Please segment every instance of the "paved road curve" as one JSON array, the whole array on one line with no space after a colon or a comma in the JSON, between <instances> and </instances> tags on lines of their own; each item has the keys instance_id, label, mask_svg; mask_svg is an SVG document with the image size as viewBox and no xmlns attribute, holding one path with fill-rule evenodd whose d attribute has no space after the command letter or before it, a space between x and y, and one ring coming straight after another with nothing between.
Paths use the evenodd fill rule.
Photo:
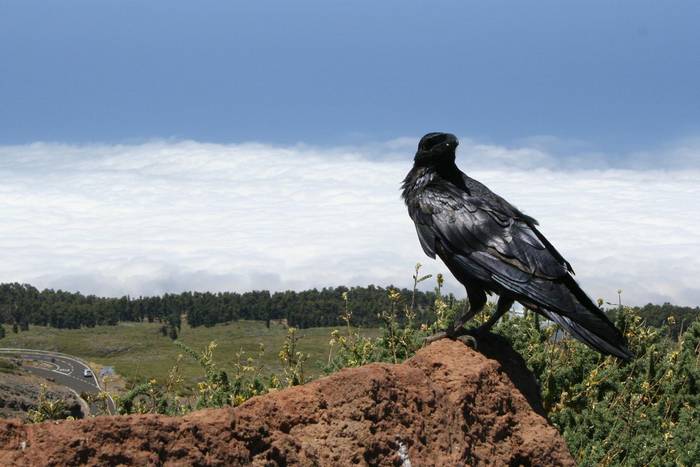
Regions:
<instances>
[{"instance_id":1,"label":"paved road curve","mask_svg":"<svg viewBox=\"0 0 700 467\"><path fill-rule=\"evenodd\" d=\"M27 365L23 368L34 374L54 381L73 390L78 394L87 393L97 394L102 390L96 376L91 368L83 361L75 357L66 354L37 350L0 348L0 355L7 355L25 360L43 362L43 368ZM111 414L115 413L114 403L109 397L108 402L108 409ZM90 376L85 376L85 370L89 371Z\"/></svg>"}]
</instances>

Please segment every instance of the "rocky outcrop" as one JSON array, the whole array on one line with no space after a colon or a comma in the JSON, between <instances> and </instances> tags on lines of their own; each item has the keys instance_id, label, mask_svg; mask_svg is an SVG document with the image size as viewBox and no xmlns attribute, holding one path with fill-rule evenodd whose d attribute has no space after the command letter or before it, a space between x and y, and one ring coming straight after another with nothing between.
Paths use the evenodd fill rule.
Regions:
<instances>
[{"instance_id":1,"label":"rocky outcrop","mask_svg":"<svg viewBox=\"0 0 700 467\"><path fill-rule=\"evenodd\" d=\"M170 417L151 415L107 417L27 426L18 421L0 422L0 465L313 465L440 465L575 465L563 439L543 416L535 384L520 357L498 338L491 336L480 341L478 352L460 342L440 340L423 349L402 365L374 364L343 371L310 383L252 399L239 407L199 411L183 417Z\"/></svg>"}]
</instances>

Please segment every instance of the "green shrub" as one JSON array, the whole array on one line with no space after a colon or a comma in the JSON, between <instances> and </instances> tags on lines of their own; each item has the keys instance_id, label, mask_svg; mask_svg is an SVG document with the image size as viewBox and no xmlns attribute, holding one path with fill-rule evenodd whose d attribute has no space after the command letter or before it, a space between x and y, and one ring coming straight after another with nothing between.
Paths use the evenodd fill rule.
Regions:
<instances>
[{"instance_id":1,"label":"green shrub","mask_svg":"<svg viewBox=\"0 0 700 467\"><path fill-rule=\"evenodd\" d=\"M181 415L196 409L238 405L256 395L264 394L269 390L279 387L279 382L276 376L263 378L263 366L254 364L260 361L265 349L261 346L257 357L247 356L242 350L236 353L232 362L233 370L230 374L218 368L214 360L215 342L210 342L208 346L199 353L178 341L174 341L185 353L179 355L165 382L161 383L154 379L134 387L125 394L115 400L120 414L140 413L156 413L172 415ZM180 362L185 355L195 359L203 369L203 376L195 389L183 387L183 379L180 373Z\"/></svg>"},{"instance_id":2,"label":"green shrub","mask_svg":"<svg viewBox=\"0 0 700 467\"><path fill-rule=\"evenodd\" d=\"M330 373L346 367L357 367L373 362L385 362L398 363L413 355L423 344L429 328L425 325L418 327L416 320L416 296L418 284L432 277L431 275L420 275L421 264L417 263L413 277L413 287L410 304L404 302L404 297L397 289L388 288L389 309L383 311L378 315L382 323L382 335L374 339L361 336L357 329L353 329L351 322L352 315L347 292L342 294L345 306L340 318L346 323L346 331L344 335L338 330L333 330L329 344L329 355L325 372ZM440 295L441 277L439 275L434 308L434 313L446 321L451 311Z\"/></svg>"},{"instance_id":3,"label":"green shrub","mask_svg":"<svg viewBox=\"0 0 700 467\"><path fill-rule=\"evenodd\" d=\"M41 384L38 401L36 407L28 411L28 419L34 423L39 423L50 420L59 420L72 418L68 406L64 400L60 398L52 397L48 394L48 390L46 384Z\"/></svg>"},{"instance_id":4,"label":"green shrub","mask_svg":"<svg viewBox=\"0 0 700 467\"><path fill-rule=\"evenodd\" d=\"M676 342L664 337L665 332L647 326L631 308L622 308L617 317L617 325L623 329L636 358L627 365L612 357L604 357L579 342L569 339L557 341L553 338L555 326L541 328L532 313L502 321L496 328L497 332L509 338L514 348L522 355L540 383L543 401L550 419L564 436L572 453L580 465L694 465L700 458L700 370L698 365L700 340L700 322L695 322Z\"/></svg>"}]
</instances>

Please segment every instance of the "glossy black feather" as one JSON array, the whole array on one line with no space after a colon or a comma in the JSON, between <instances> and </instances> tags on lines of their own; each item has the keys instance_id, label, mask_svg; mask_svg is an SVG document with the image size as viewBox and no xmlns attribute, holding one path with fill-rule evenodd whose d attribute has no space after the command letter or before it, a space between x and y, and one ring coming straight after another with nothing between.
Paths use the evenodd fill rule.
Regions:
<instances>
[{"instance_id":1,"label":"glossy black feather","mask_svg":"<svg viewBox=\"0 0 700 467\"><path fill-rule=\"evenodd\" d=\"M537 228L538 223L479 182L462 173L455 164L455 151L458 141L453 135L432 132L422 139L412 168L403 182L403 198L417 230L419 240L426 254L432 257L439 256L458 280L466 286L468 293L494 292L514 299L558 323L575 337L602 352L627 359L632 356L625 346L623 336L574 280L571 266Z\"/></svg>"}]
</instances>

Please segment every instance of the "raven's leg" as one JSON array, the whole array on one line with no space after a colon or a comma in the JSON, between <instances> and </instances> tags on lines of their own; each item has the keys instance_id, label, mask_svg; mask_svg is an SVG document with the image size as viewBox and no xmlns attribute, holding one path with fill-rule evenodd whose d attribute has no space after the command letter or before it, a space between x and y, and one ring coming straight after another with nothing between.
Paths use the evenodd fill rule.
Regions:
<instances>
[{"instance_id":1,"label":"raven's leg","mask_svg":"<svg viewBox=\"0 0 700 467\"><path fill-rule=\"evenodd\" d=\"M488 332L495 323L512 307L514 300L512 297L505 295L500 296L496 306L496 310L488 320L483 324L475 329L464 330L466 331L462 334L468 334L472 336L478 336Z\"/></svg>"},{"instance_id":2,"label":"raven's leg","mask_svg":"<svg viewBox=\"0 0 700 467\"><path fill-rule=\"evenodd\" d=\"M467 311L460 316L456 318L451 330L447 331L448 336L451 337L458 335L466 323L483 310L487 300L486 294L484 290L480 288L471 286L466 286L467 296L468 294L469 307Z\"/></svg>"},{"instance_id":3,"label":"raven's leg","mask_svg":"<svg viewBox=\"0 0 700 467\"><path fill-rule=\"evenodd\" d=\"M451 329L443 332L439 332L426 338L424 342L429 343L447 337L453 338L464 334L464 325L477 314L482 310L487 300L486 294L484 290L480 288L471 286L466 286L467 295L468 295L469 308L458 317L456 319Z\"/></svg>"}]
</instances>

